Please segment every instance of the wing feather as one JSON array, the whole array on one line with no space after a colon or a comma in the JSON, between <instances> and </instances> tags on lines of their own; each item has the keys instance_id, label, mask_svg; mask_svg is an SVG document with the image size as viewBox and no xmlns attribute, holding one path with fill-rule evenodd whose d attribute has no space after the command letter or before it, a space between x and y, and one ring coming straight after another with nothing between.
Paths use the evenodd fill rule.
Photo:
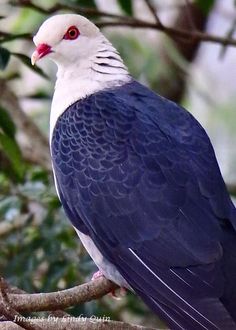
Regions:
<instances>
[{"instance_id":1,"label":"wing feather","mask_svg":"<svg viewBox=\"0 0 236 330\"><path fill-rule=\"evenodd\" d=\"M54 130L52 141L52 156L59 195L67 215L78 230L90 236L101 253L115 266L130 285L154 310L159 312L175 329L235 329L235 325L220 300L224 290L224 280L222 268L223 253L222 240L225 226L236 225L235 210L227 192L210 141L202 127L190 114L180 107L158 96L135 81L125 86L96 93L70 106L58 120Z\"/></svg>"}]
</instances>

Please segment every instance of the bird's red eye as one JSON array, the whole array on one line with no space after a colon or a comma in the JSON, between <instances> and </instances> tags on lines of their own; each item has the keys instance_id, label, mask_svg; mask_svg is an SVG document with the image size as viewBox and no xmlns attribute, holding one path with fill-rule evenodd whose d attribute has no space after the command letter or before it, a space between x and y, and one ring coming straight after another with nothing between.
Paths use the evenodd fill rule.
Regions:
<instances>
[{"instance_id":1,"label":"bird's red eye","mask_svg":"<svg viewBox=\"0 0 236 330\"><path fill-rule=\"evenodd\" d=\"M64 39L69 40L73 40L77 39L80 34L80 33L77 27L75 26L71 26L67 31L63 38Z\"/></svg>"}]
</instances>

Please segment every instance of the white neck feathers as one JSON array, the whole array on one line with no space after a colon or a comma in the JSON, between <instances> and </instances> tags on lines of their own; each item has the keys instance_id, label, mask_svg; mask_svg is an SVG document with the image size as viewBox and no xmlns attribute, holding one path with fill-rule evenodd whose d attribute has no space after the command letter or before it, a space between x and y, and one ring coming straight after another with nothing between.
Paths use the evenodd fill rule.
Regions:
<instances>
[{"instance_id":1,"label":"white neck feathers","mask_svg":"<svg viewBox=\"0 0 236 330\"><path fill-rule=\"evenodd\" d=\"M101 90L108 88L122 85L128 82L131 78L121 58L115 49L107 39L101 34L96 40L94 50L89 58L79 58L78 61L66 66L58 65L57 80L55 86L55 90L52 103L50 121L50 142L52 137L52 133L58 118L70 105L83 98Z\"/></svg>"}]
</instances>

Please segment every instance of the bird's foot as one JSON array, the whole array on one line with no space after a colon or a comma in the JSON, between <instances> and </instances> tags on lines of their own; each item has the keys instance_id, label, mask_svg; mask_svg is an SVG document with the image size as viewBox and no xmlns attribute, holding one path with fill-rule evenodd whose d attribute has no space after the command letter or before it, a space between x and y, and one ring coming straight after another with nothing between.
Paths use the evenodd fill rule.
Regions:
<instances>
[{"instance_id":1,"label":"bird's foot","mask_svg":"<svg viewBox=\"0 0 236 330\"><path fill-rule=\"evenodd\" d=\"M127 293L127 289L123 287L120 287L120 288L112 290L109 294L113 299L117 300L121 300Z\"/></svg>"},{"instance_id":2,"label":"bird's foot","mask_svg":"<svg viewBox=\"0 0 236 330\"><path fill-rule=\"evenodd\" d=\"M105 277L101 270L98 270L98 271L94 273L92 277L92 281L99 278L104 277Z\"/></svg>"},{"instance_id":3,"label":"bird's foot","mask_svg":"<svg viewBox=\"0 0 236 330\"><path fill-rule=\"evenodd\" d=\"M123 287L119 287L121 288L110 290L112 291L108 294L114 299L119 300L123 298L126 294L127 293L127 289ZM101 270L100 270L96 272L95 272L92 277L92 281L102 277L105 277Z\"/></svg>"}]
</instances>

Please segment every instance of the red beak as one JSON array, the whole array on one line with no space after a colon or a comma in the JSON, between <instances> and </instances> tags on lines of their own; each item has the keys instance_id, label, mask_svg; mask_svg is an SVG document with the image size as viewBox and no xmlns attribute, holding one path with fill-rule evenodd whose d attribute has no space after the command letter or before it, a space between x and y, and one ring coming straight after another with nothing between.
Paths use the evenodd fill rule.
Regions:
<instances>
[{"instance_id":1,"label":"red beak","mask_svg":"<svg viewBox=\"0 0 236 330\"><path fill-rule=\"evenodd\" d=\"M46 44L42 43L43 44L39 44L36 48L36 49L33 53L31 57L31 62L33 66L39 59L40 59L48 54L52 52L51 48L52 47Z\"/></svg>"}]
</instances>

